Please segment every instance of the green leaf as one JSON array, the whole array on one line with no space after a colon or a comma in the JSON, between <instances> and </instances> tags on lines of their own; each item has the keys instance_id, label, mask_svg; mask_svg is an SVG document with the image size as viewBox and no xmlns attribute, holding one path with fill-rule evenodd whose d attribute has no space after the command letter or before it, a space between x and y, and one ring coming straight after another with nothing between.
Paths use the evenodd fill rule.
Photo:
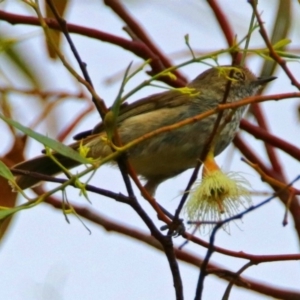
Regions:
<instances>
[{"instance_id":1,"label":"green leaf","mask_svg":"<svg viewBox=\"0 0 300 300\"><path fill-rule=\"evenodd\" d=\"M291 43L291 40L286 38L283 39L274 44L273 47L274 49L278 49L282 48Z\"/></svg>"},{"instance_id":2,"label":"green leaf","mask_svg":"<svg viewBox=\"0 0 300 300\"><path fill-rule=\"evenodd\" d=\"M104 121L105 127L107 134L108 139L111 140L113 136L113 134L117 124L117 119L119 115L120 109L122 102L122 95L126 84L128 80L128 76L130 68L132 64L132 61L126 69L120 88L117 96L112 106L110 111L106 114Z\"/></svg>"},{"instance_id":3,"label":"green leaf","mask_svg":"<svg viewBox=\"0 0 300 300\"><path fill-rule=\"evenodd\" d=\"M268 61L272 62L273 60L269 55L270 54L265 55L267 54L264 54L264 51L255 51L255 53L267 61ZM265 52L267 53L269 52Z\"/></svg>"},{"instance_id":4,"label":"green leaf","mask_svg":"<svg viewBox=\"0 0 300 300\"><path fill-rule=\"evenodd\" d=\"M24 126L19 123L0 114L0 118L5 121L5 122L18 129L27 135L53 150L65 156L70 158L83 164L88 164L92 163L88 159L81 156L80 154L70 147L66 146L59 142L46 136L40 134L27 127Z\"/></svg>"},{"instance_id":5,"label":"green leaf","mask_svg":"<svg viewBox=\"0 0 300 300\"><path fill-rule=\"evenodd\" d=\"M7 217L8 217L21 210L25 208L24 207L20 207L10 208L0 207L0 220L5 219Z\"/></svg>"},{"instance_id":6,"label":"green leaf","mask_svg":"<svg viewBox=\"0 0 300 300\"><path fill-rule=\"evenodd\" d=\"M281 51L276 51L276 53L282 57L294 59L300 59L300 56L298 55L292 54L287 52Z\"/></svg>"},{"instance_id":7,"label":"green leaf","mask_svg":"<svg viewBox=\"0 0 300 300\"><path fill-rule=\"evenodd\" d=\"M10 63L14 65L17 69L18 74L22 74L26 80L36 88L40 88L42 84L41 78L37 75L32 63L28 62L31 59L28 59L28 50L26 53L27 60L24 54L20 49L14 46L22 39L5 38L5 33L1 29L0 34L0 50L4 53L6 57L5 59Z\"/></svg>"},{"instance_id":8,"label":"green leaf","mask_svg":"<svg viewBox=\"0 0 300 300\"><path fill-rule=\"evenodd\" d=\"M10 216L22 210L29 209L39 204L41 202L39 201L33 201L35 202L30 202L14 207L6 207L0 206L0 220Z\"/></svg>"},{"instance_id":9,"label":"green leaf","mask_svg":"<svg viewBox=\"0 0 300 300\"><path fill-rule=\"evenodd\" d=\"M0 176L4 177L5 178L10 181L14 181L14 177L13 175L7 166L1 161L0 162Z\"/></svg>"}]
</instances>

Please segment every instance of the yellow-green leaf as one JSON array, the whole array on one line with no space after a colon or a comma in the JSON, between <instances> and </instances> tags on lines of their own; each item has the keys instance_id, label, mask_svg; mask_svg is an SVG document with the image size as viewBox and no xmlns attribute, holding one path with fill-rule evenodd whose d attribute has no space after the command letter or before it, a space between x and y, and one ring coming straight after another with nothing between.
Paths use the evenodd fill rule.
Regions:
<instances>
[{"instance_id":1,"label":"yellow-green leaf","mask_svg":"<svg viewBox=\"0 0 300 300\"><path fill-rule=\"evenodd\" d=\"M12 215L20 210L24 209L24 207L18 207L10 208L0 207L0 220L4 219Z\"/></svg>"},{"instance_id":2,"label":"yellow-green leaf","mask_svg":"<svg viewBox=\"0 0 300 300\"><path fill-rule=\"evenodd\" d=\"M7 61L11 63L17 68L17 72L25 76L24 78L30 82L34 87L39 88L40 88L42 83L31 63L27 62L29 61L25 59L25 56L21 50L16 47L15 48L15 44L19 42L17 39L7 38L4 37L4 34L1 30L0 35L0 49L5 53ZM31 54L26 53L26 57L27 56Z\"/></svg>"},{"instance_id":3,"label":"yellow-green leaf","mask_svg":"<svg viewBox=\"0 0 300 300\"><path fill-rule=\"evenodd\" d=\"M1 161L0 162L0 176L1 176L7 179L7 180L14 181L14 177L13 175L7 166Z\"/></svg>"},{"instance_id":4,"label":"yellow-green leaf","mask_svg":"<svg viewBox=\"0 0 300 300\"><path fill-rule=\"evenodd\" d=\"M19 123L0 114L0 118L7 123L23 132L24 133L29 136L46 146L55 151L65 156L70 158L83 164L88 164L92 163L88 159L83 157L77 152L71 148L55 140L43 135L36 132L29 128L24 126Z\"/></svg>"},{"instance_id":5,"label":"yellow-green leaf","mask_svg":"<svg viewBox=\"0 0 300 300\"><path fill-rule=\"evenodd\" d=\"M284 39L283 39L274 44L273 47L274 49L278 49L282 48L291 43L291 40L286 38Z\"/></svg>"}]
</instances>

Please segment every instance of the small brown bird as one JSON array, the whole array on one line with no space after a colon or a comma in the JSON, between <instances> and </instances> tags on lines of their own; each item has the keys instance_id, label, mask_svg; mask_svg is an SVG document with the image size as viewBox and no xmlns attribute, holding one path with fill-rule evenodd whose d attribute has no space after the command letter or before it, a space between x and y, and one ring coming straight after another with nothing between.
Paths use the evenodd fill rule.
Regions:
<instances>
[{"instance_id":1,"label":"small brown bird","mask_svg":"<svg viewBox=\"0 0 300 300\"><path fill-rule=\"evenodd\" d=\"M187 85L188 93L177 90L172 90L152 95L125 106L121 107L117 121L118 132L123 145L150 132L165 126L174 124L214 108L222 102L228 81L231 80L231 85L226 103L234 102L256 94L261 86L277 77L258 78L245 67L238 67L223 66L206 70ZM181 173L186 170L195 166L213 129L217 116L215 114L196 122L194 122L174 130L162 133L140 143L128 151L128 158L137 173L147 180L145 187L152 195L160 183ZM82 143L90 148L88 156L94 158L104 157L112 153L110 146L99 137L106 136L103 123L99 123L93 130L77 135L77 139L82 138ZM224 127L216 139L215 148L215 155L219 154L225 149L235 136L245 107L239 107L230 120ZM18 169L41 173L52 176L61 172L61 168L45 155L42 155L14 166L14 169ZM23 175L17 177L17 182L21 188L25 189L38 184L38 179ZM55 157L68 169L78 166L80 163L55 152ZM221 122L224 122L231 110L225 110ZM78 150L80 141L69 146Z\"/></svg>"}]
</instances>

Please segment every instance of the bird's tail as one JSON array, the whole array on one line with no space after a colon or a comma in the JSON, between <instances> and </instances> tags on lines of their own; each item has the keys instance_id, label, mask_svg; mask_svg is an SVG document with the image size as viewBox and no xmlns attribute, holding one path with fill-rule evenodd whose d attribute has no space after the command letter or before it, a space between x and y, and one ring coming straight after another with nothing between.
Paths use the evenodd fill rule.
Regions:
<instances>
[{"instance_id":1,"label":"bird's tail","mask_svg":"<svg viewBox=\"0 0 300 300\"><path fill-rule=\"evenodd\" d=\"M32 173L37 173L50 176L54 176L62 172L61 167L56 163L48 156L42 155L32 159L22 162L16 165L12 168L12 172L17 169L24 171L28 171L28 175L16 175L16 181L20 188L25 189L32 187L38 184L42 180L29 175ZM52 153L56 160L67 169L71 169L75 167L80 165L80 163L68 157L62 155L58 153ZM98 157L107 155L101 150L104 148L106 149L105 145L98 147L100 151L92 151L87 156L94 157ZM88 145L91 141L92 145L100 139L95 139L95 135L82 140L85 145ZM68 146L76 150L80 147L81 141L78 141ZM108 146L108 151L110 151L110 148Z\"/></svg>"},{"instance_id":2,"label":"bird's tail","mask_svg":"<svg viewBox=\"0 0 300 300\"><path fill-rule=\"evenodd\" d=\"M54 176L62 172L61 167L53 161L50 157L45 155L41 155L30 160L25 161L18 164L13 167L12 171L16 169L24 171L28 171L28 175L16 175L16 181L20 188L25 189L32 187L38 184L42 180L29 175L32 173L38 173L50 176ZM80 165L80 163L68 157L62 155L58 153L54 153L53 155L65 168L70 169Z\"/></svg>"}]
</instances>

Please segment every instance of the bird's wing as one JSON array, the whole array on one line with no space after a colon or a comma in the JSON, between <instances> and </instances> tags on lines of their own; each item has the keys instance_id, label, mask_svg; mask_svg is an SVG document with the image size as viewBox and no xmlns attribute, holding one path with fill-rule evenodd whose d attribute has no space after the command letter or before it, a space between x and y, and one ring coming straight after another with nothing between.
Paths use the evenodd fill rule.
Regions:
<instances>
[{"instance_id":1,"label":"bird's wing","mask_svg":"<svg viewBox=\"0 0 300 300\"><path fill-rule=\"evenodd\" d=\"M165 108L170 108L180 106L185 104L187 99L187 95L177 90L172 90L161 93L155 94L151 96L148 96L130 104L126 103L122 104L119 114L118 119L118 124L131 117L146 113L160 109ZM77 140L87 137L92 134L99 133L105 129L102 122L95 126L93 130L86 131L78 134L73 138Z\"/></svg>"},{"instance_id":2,"label":"bird's wing","mask_svg":"<svg viewBox=\"0 0 300 300\"><path fill-rule=\"evenodd\" d=\"M141 99L130 104L127 104L121 107L120 113L118 117L118 122L121 122L126 119L130 117L150 112L158 109L176 107L182 105L186 102L186 96L181 92L177 90L172 90L152 95Z\"/></svg>"}]
</instances>

